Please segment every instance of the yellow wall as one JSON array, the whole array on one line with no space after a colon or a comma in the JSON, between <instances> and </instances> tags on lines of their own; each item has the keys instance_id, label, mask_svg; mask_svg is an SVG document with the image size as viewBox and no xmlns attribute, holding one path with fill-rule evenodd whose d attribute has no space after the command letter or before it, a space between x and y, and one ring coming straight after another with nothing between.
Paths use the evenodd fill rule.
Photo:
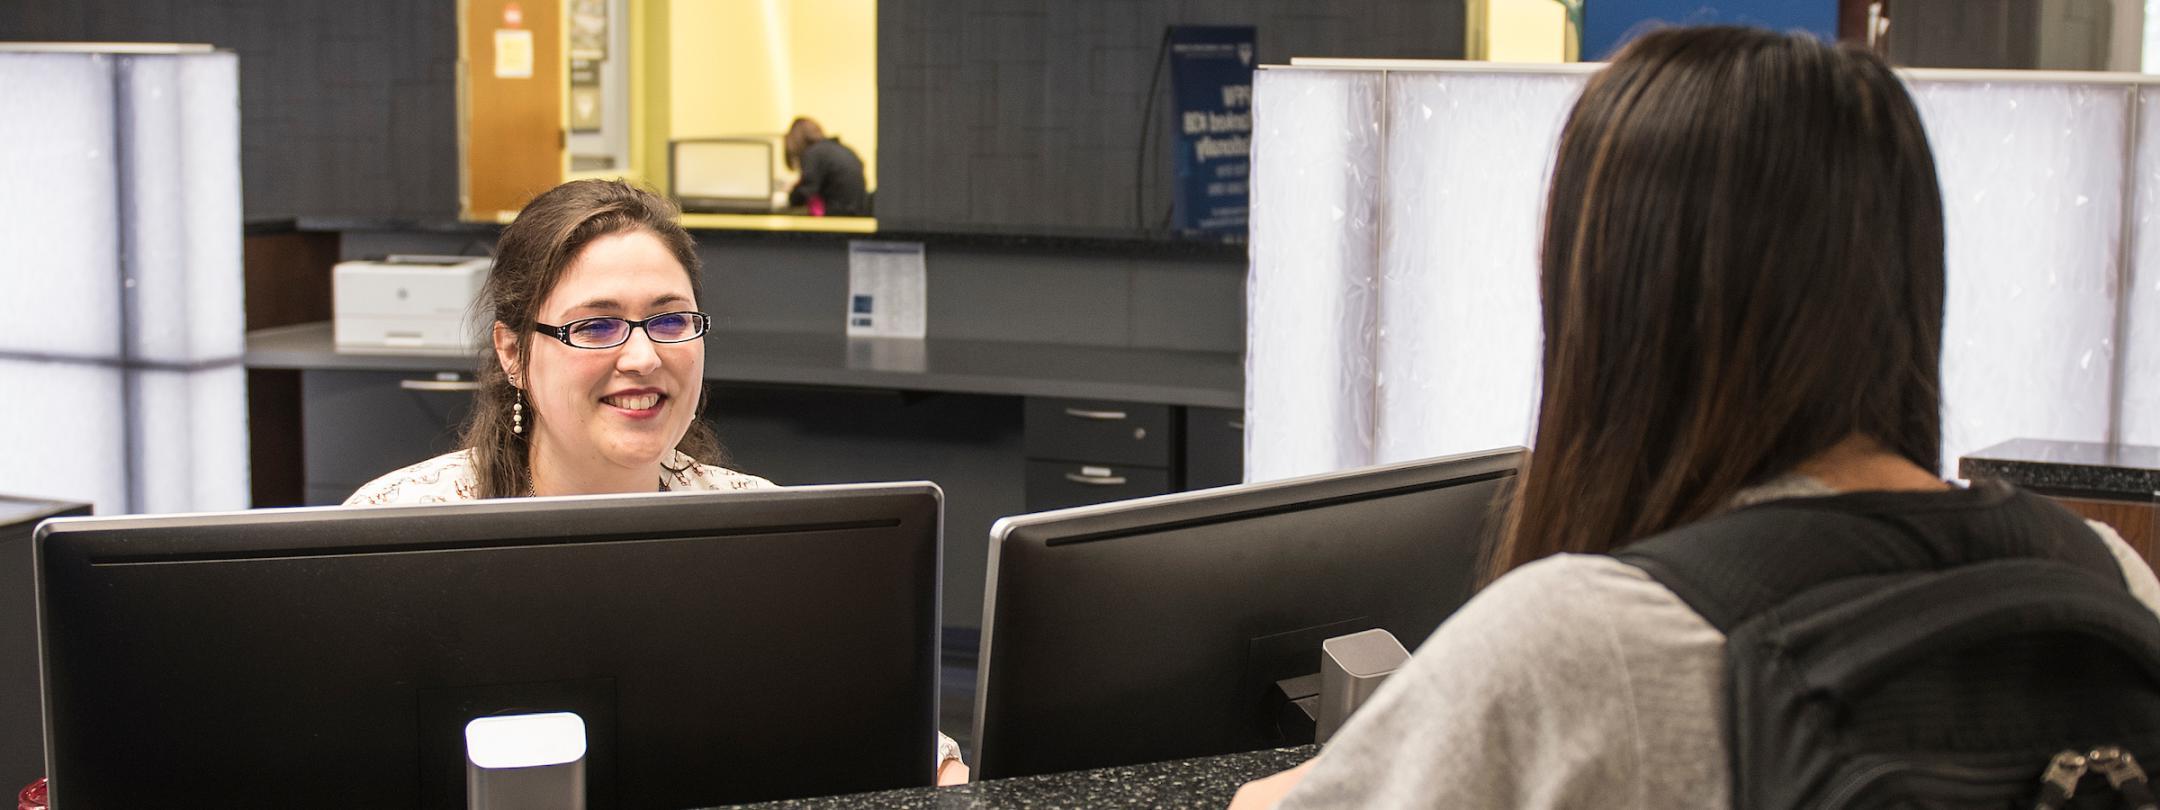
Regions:
<instances>
[{"instance_id":1,"label":"yellow wall","mask_svg":"<svg viewBox=\"0 0 2160 810\"><path fill-rule=\"evenodd\" d=\"M1554 63L1568 61L1566 8L1555 0L1471 0L1470 17L1472 24L1469 34L1473 40L1468 50L1472 58L1503 62L1527 62Z\"/></svg>"},{"instance_id":2,"label":"yellow wall","mask_svg":"<svg viewBox=\"0 0 2160 810\"><path fill-rule=\"evenodd\" d=\"M827 132L838 136L861 156L873 188L876 175L876 0L668 0L670 137L681 138L783 132L793 117L804 114L818 120Z\"/></svg>"},{"instance_id":3,"label":"yellow wall","mask_svg":"<svg viewBox=\"0 0 2160 810\"><path fill-rule=\"evenodd\" d=\"M876 184L877 108L876 0L787 0L795 21L789 28L794 58L793 89L794 113L780 117L781 127L796 114L816 118L827 132L838 136L861 156L873 188Z\"/></svg>"}]
</instances>

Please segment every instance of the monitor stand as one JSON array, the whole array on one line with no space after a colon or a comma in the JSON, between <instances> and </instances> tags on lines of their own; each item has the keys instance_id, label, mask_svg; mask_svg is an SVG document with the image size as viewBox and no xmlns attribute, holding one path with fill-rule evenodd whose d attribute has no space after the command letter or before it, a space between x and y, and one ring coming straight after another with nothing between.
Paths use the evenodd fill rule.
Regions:
<instances>
[{"instance_id":1,"label":"monitor stand","mask_svg":"<svg viewBox=\"0 0 2160 810\"><path fill-rule=\"evenodd\" d=\"M585 754L588 746L584 721L572 711L551 713L500 715L476 718L465 726L468 810L586 810Z\"/></svg>"},{"instance_id":2,"label":"monitor stand","mask_svg":"<svg viewBox=\"0 0 2160 810\"><path fill-rule=\"evenodd\" d=\"M1315 743L1321 648L1326 640L1377 627L1372 619L1363 616L1251 638L1248 644L1245 681L1245 705L1253 707L1252 727L1247 738L1229 741L1234 751ZM1314 701L1314 707L1301 708L1300 701Z\"/></svg>"}]
</instances>

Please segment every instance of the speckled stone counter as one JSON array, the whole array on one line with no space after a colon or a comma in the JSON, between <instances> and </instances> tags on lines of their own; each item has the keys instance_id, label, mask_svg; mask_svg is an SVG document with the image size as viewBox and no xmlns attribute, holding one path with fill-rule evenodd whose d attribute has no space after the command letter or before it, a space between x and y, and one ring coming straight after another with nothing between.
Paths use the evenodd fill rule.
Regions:
<instances>
[{"instance_id":1,"label":"speckled stone counter","mask_svg":"<svg viewBox=\"0 0 2160 810\"><path fill-rule=\"evenodd\" d=\"M1307 746L1105 769L986 781L949 788L920 788L738 806L768 810L840 810L844 808L892 808L896 810L1034 810L1038 808L1089 808L1093 810L1118 810L1122 808L1225 808L1241 784L1292 767L1317 754L1318 746Z\"/></svg>"},{"instance_id":2,"label":"speckled stone counter","mask_svg":"<svg viewBox=\"0 0 2160 810\"><path fill-rule=\"evenodd\" d=\"M2128 500L2152 500L2160 490L2160 447L2019 439L1998 444L1960 458L1959 476L1967 479L1986 478L2001 479L2035 491L2084 497L2113 497Z\"/></svg>"}]
</instances>

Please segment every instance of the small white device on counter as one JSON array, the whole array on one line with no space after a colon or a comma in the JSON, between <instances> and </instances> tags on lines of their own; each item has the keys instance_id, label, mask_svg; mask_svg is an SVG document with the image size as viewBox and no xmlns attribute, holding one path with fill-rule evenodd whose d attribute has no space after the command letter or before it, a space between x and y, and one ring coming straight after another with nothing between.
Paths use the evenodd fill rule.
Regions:
<instances>
[{"instance_id":1,"label":"small white device on counter","mask_svg":"<svg viewBox=\"0 0 2160 810\"><path fill-rule=\"evenodd\" d=\"M333 270L334 345L338 353L373 354L472 354L481 348L479 331L473 320L476 300L493 262L489 257L393 255L383 259L339 262Z\"/></svg>"}]
</instances>

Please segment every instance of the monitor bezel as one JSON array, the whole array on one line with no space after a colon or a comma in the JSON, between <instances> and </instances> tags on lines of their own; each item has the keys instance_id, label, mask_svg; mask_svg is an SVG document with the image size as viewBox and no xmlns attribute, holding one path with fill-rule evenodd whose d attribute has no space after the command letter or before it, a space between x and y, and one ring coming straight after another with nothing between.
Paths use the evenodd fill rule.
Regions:
<instances>
[{"instance_id":1,"label":"monitor bezel","mask_svg":"<svg viewBox=\"0 0 2160 810\"><path fill-rule=\"evenodd\" d=\"M1000 562L1008 544L1030 544L1045 547L1109 541L1187 525L1247 519L1292 509L1285 496L1302 494L1299 504L1334 503L1382 497L1401 492L1467 484L1518 475L1528 451L1520 445L1251 483L1238 484L1004 517L991 526L971 733L970 762L982 765L995 639ZM1401 485L1372 487L1372 482L1403 478Z\"/></svg>"}]
</instances>

